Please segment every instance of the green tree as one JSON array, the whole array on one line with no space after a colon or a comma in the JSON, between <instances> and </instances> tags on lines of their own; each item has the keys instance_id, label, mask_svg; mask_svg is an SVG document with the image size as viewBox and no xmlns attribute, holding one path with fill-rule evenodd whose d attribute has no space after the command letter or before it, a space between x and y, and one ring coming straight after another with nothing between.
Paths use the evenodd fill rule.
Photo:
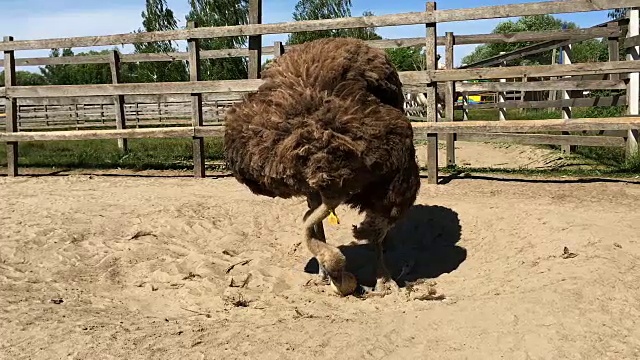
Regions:
<instances>
[{"instance_id":1,"label":"green tree","mask_svg":"<svg viewBox=\"0 0 640 360\"><path fill-rule=\"evenodd\" d=\"M16 71L16 85L19 86L47 85L48 84L47 80L44 76L40 74L27 71ZM5 73L3 70L0 74L0 84L4 84L5 78Z\"/></svg>"},{"instance_id":2,"label":"green tree","mask_svg":"<svg viewBox=\"0 0 640 360\"><path fill-rule=\"evenodd\" d=\"M425 61L426 61L424 52L422 47L418 46L414 47L410 47L387 49L386 51L391 61L398 71L416 71L424 69Z\"/></svg>"},{"instance_id":3,"label":"green tree","mask_svg":"<svg viewBox=\"0 0 640 360\"><path fill-rule=\"evenodd\" d=\"M172 61L170 62L141 62L135 66L134 78L135 82L159 82L182 81L188 80L188 73L185 61ZM178 29L177 21L172 10L168 8L166 0L146 0L146 8L141 14L143 21L143 28L136 31L137 32L165 31ZM177 47L170 41L162 41L160 42L140 43L134 44L135 49L135 53L168 53L178 51Z\"/></svg>"},{"instance_id":4,"label":"green tree","mask_svg":"<svg viewBox=\"0 0 640 360\"><path fill-rule=\"evenodd\" d=\"M41 73L49 84L56 85L73 85L96 84L106 84L112 82L110 65L106 63L100 64L66 64L48 65L39 68ZM93 51L83 52L76 54L69 48L65 48L60 51L60 49L52 49L50 53L50 57L68 57L79 56L102 55L109 55L112 50ZM130 82L134 77L132 64L124 63L121 67L121 82Z\"/></svg>"},{"instance_id":5,"label":"green tree","mask_svg":"<svg viewBox=\"0 0 640 360\"><path fill-rule=\"evenodd\" d=\"M310 20L333 19L351 16L351 0L299 0L294 9L293 16L294 20L299 21ZM356 38L364 40L378 40L383 38L376 31L374 27L360 28L302 32L294 33L289 36L287 40L287 44L299 44L323 38L334 37L345 37ZM390 59L398 71L411 71L423 69L425 60L422 47L418 47L387 49L386 51ZM362 16L373 16L374 14L370 11L365 11Z\"/></svg>"},{"instance_id":6,"label":"green tree","mask_svg":"<svg viewBox=\"0 0 640 360\"><path fill-rule=\"evenodd\" d=\"M294 21L315 20L342 18L351 16L351 0L299 0L294 9L293 14ZM299 44L323 38L336 37L349 37L367 40L383 39L376 33L375 28L357 28L355 29L345 29L314 31L293 33L287 38L287 44ZM362 16L372 16L373 12L365 11Z\"/></svg>"},{"instance_id":7,"label":"green tree","mask_svg":"<svg viewBox=\"0 0 640 360\"><path fill-rule=\"evenodd\" d=\"M222 26L243 25L248 23L248 0L189 0L191 8L190 12L186 15L186 21L195 21L198 25L203 27L216 26ZM221 59L211 59L201 60L201 71L203 80L219 80L246 79L248 75L247 60L244 58L225 58ZM201 50L230 49L246 46L247 41L246 37L221 37L221 38L201 40L200 44Z\"/></svg>"},{"instance_id":8,"label":"green tree","mask_svg":"<svg viewBox=\"0 0 640 360\"><path fill-rule=\"evenodd\" d=\"M44 67L40 67L40 71L42 75L46 78L48 83L54 85L62 85L73 84L73 72L70 65L65 64L63 65L45 65ZM66 48L61 50L59 49L52 49L50 52L49 57L54 58L61 57L74 56L73 50Z\"/></svg>"},{"instance_id":9,"label":"green tree","mask_svg":"<svg viewBox=\"0 0 640 360\"><path fill-rule=\"evenodd\" d=\"M604 40L589 39L575 44L572 48L572 63L599 62L604 62L608 61L609 57L608 50L608 45L605 38Z\"/></svg>"},{"instance_id":10,"label":"green tree","mask_svg":"<svg viewBox=\"0 0 640 360\"><path fill-rule=\"evenodd\" d=\"M577 29L578 27L575 23L562 21L550 15L521 16L517 21L505 21L498 24L492 33L512 33L528 31L541 31L560 30L564 28L571 29ZM462 59L462 63L469 65L485 59L497 56L502 52L511 52L535 44L535 42L521 42L515 43L488 44L477 46L472 53L466 56ZM607 47L606 43L592 39L573 44L572 48L573 52L572 62L577 63L591 61L602 61L607 59ZM552 50L507 62L507 65L536 65L551 64L552 60Z\"/></svg>"},{"instance_id":11,"label":"green tree","mask_svg":"<svg viewBox=\"0 0 640 360\"><path fill-rule=\"evenodd\" d=\"M525 16L520 18L515 22L510 20L501 22L494 29L491 33L498 34L532 31L539 31L560 30L565 26L569 29L573 29L577 28L577 24L570 22L565 22L550 15L543 15ZM471 64L498 55L502 52L509 52L535 44L533 42L520 42L518 43L506 43L488 44L477 46L474 52L461 59L464 64ZM550 64L552 51L549 51L528 57L525 59L518 59L508 62L508 65L517 65Z\"/></svg>"}]
</instances>

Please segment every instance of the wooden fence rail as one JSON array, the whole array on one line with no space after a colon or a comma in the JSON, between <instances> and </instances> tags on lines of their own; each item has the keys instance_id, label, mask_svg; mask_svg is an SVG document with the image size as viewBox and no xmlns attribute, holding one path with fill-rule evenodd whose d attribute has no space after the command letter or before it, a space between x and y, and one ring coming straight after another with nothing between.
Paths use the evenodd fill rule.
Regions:
<instances>
[{"instance_id":1,"label":"wooden fence rail","mask_svg":"<svg viewBox=\"0 0 640 360\"><path fill-rule=\"evenodd\" d=\"M246 93L256 91L263 81L259 79L249 79L245 80L226 80L150 83L70 85L18 86L5 87L4 95L13 98L41 98L66 97L133 95L212 93ZM494 79L520 77L535 77L568 76L600 74L613 74L634 72L640 70L640 64L636 61L614 61L616 62L534 66L522 66L502 68L426 70L427 71L408 71L399 73L403 86L410 90L424 90L428 83L439 82L484 79ZM459 83L458 91L523 91L572 89L581 90L610 89L626 89L626 84L621 80L577 80L573 81L561 80L550 81L511 83Z\"/></svg>"},{"instance_id":2,"label":"wooden fence rail","mask_svg":"<svg viewBox=\"0 0 640 360\"><path fill-rule=\"evenodd\" d=\"M620 28L588 28L584 29L554 30L537 32L527 32L496 34L454 35L456 45L484 44L493 43L512 43L557 40L565 40L578 41L596 38L618 36L622 33ZM109 64L111 55L78 55L80 56L16 58L16 66L76 65L83 64ZM189 52L170 52L166 53L151 53L121 54L119 60L124 63L183 61L188 60ZM424 37L375 40L366 41L371 47L386 49L420 46L424 47ZM249 57L249 48L232 49L204 50L200 53L200 59L211 59L241 57ZM261 48L262 55L275 55L274 46L266 46ZM444 36L439 36L437 40L439 46L445 45L446 40ZM288 51L299 45L284 45L284 50ZM0 67L4 67L4 62L0 58Z\"/></svg>"},{"instance_id":3,"label":"wooden fence rail","mask_svg":"<svg viewBox=\"0 0 640 360\"><path fill-rule=\"evenodd\" d=\"M570 0L568 1L548 1L519 4L500 5L461 9L438 10L387 15L357 17L289 22L268 24L255 24L200 28L166 31L145 32L100 36L90 36L33 40L23 40L0 44L0 51L8 51L99 46L110 46L137 43L225 37L246 36L340 29L396 26L465 21L534 15L587 12L637 6L637 0Z\"/></svg>"},{"instance_id":4,"label":"wooden fence rail","mask_svg":"<svg viewBox=\"0 0 640 360\"><path fill-rule=\"evenodd\" d=\"M556 119L536 120L484 121L444 122L423 122L413 123L414 135L415 140L427 140L433 134L457 133L463 131L467 133L513 133L561 131L606 130L632 130L640 127L640 117L612 117L608 118L577 118L569 120ZM74 140L114 139L123 138L174 138L197 137L221 137L224 133L224 126L197 126L139 129L91 130L28 132L0 133L0 141L7 142Z\"/></svg>"},{"instance_id":5,"label":"wooden fence rail","mask_svg":"<svg viewBox=\"0 0 640 360\"><path fill-rule=\"evenodd\" d=\"M638 0L578 0L550 1L459 9L438 10L435 3L428 2L424 11L399 14L267 24L261 24L262 0L250 0L249 24L219 27L198 27L192 22L185 30L18 41L6 36L0 45L7 74L0 96L5 97L5 132L0 134L0 141L8 143L9 175L17 175L17 144L21 141L104 139L118 139L122 150L127 152L126 139L180 137L193 139L195 177L204 177L203 138L223 134L224 108L260 87L260 60L263 53L278 56L292 48L279 43L269 47L261 47L261 35L307 31L426 24L426 37L368 41L372 46L383 48L414 46L424 47L426 59L424 71L400 72L400 78L406 91L426 93L425 118L413 117L415 139L428 142L428 181L436 184L438 175L438 135L447 133L448 163L455 164L454 142L458 139L510 140L514 142L568 145L579 144L594 146L625 146L632 151L640 123L638 112L638 29L637 10L632 8L626 31L621 23L584 29L533 33L436 36L438 23L546 14L586 12L638 6ZM560 47L567 58L563 65L453 69L453 46L477 43L511 43L524 41L541 41L522 51L534 54ZM109 63L112 75L112 84L80 85L16 86L15 68L22 65L80 64L81 63ZM164 54L119 54L116 50L107 55L22 59L15 59L14 51L71 47L103 46L187 39L189 51ZM188 61L190 81L158 83L120 83L119 67L123 62L169 61ZM529 121L454 121L454 109L536 107L561 107L565 118ZM249 79L241 80L202 81L200 74L200 59L248 56ZM543 102L505 101L498 104L456 104L458 96L478 92L506 93L510 91L563 91L565 98ZM610 62L571 64L569 55L572 43L598 37L609 39ZM602 119L571 119L571 107L628 105L628 116ZM248 35L249 48L202 51L199 46L199 39ZM585 130L612 130L626 132L627 137L542 134L523 134L527 132L580 131ZM574 99L568 98L572 90L625 90L627 95ZM103 130L33 131L44 121L51 128L69 126L76 128L114 126L118 128ZM447 69L438 69L436 55L438 45L445 45ZM630 54L621 62L613 53L619 44ZM504 57L523 56L522 52L502 56L479 65L486 66L493 61L505 62ZM160 128L129 128L144 125L186 125ZM499 80L491 82L466 82L475 80ZM439 104L446 108L442 114Z\"/></svg>"}]
</instances>

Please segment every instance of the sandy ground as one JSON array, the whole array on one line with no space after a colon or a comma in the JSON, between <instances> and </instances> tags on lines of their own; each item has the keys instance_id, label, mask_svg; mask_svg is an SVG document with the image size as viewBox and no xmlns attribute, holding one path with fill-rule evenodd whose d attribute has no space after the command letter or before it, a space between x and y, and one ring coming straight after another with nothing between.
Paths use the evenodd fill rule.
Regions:
<instances>
[{"instance_id":1,"label":"sandy ground","mask_svg":"<svg viewBox=\"0 0 640 360\"><path fill-rule=\"evenodd\" d=\"M455 143L455 149L456 165L464 167L506 169L548 169L565 166L571 163L560 152L551 149L535 146L515 144L470 142L465 142L459 141ZM447 166L446 144L442 141L439 142L438 162L440 167ZM427 145L420 145L416 147L418 159L421 164L427 164Z\"/></svg>"},{"instance_id":2,"label":"sandy ground","mask_svg":"<svg viewBox=\"0 0 640 360\"><path fill-rule=\"evenodd\" d=\"M142 359L230 359L367 358L420 359L431 357L443 359L631 359L640 357L639 249L638 203L640 184L627 182L511 181L507 179L461 179L439 187L425 185L411 215L392 232L388 255L394 274L412 261L415 266L398 281L418 281L411 294L361 300L356 297L342 298L332 295L327 286L306 285L316 269L301 241L300 218L306 207L300 200L272 200L254 196L230 178L197 180L186 177L53 176L0 180L1 213L0 218L0 358L6 359ZM344 246L351 266L363 282L371 282L372 252L365 246ZM360 218L356 213L340 208L341 225L325 227L331 244L349 244L349 226ZM432 286L445 300L416 300ZM563 256L564 246L574 255Z\"/></svg>"},{"instance_id":3,"label":"sandy ground","mask_svg":"<svg viewBox=\"0 0 640 360\"><path fill-rule=\"evenodd\" d=\"M302 200L276 200L254 196L231 178L192 179L188 173L146 172L121 177L105 171L103 175L70 175L0 178L0 359L510 359L636 359L640 357L640 235L640 181L482 177L457 179L439 187L424 183L415 208L392 232L386 255L390 266L404 293L383 298L338 297L326 286L311 285L317 266L301 242L301 218L307 206ZM339 208L340 226L324 225L330 243L341 245L351 268L364 284L372 284L373 251L367 246L350 245L350 227L362 218L346 208ZM424 296L436 290L435 300Z\"/></svg>"}]
</instances>

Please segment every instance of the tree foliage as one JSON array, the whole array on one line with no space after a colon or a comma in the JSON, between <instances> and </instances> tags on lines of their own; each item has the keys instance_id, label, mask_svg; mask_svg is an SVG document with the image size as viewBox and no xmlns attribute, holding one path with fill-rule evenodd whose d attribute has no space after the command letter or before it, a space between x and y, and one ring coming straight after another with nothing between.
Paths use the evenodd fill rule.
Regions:
<instances>
[{"instance_id":1,"label":"tree foliage","mask_svg":"<svg viewBox=\"0 0 640 360\"><path fill-rule=\"evenodd\" d=\"M403 48L386 49L386 51L391 61L398 71L416 71L424 69L426 60L424 52L421 47L407 47Z\"/></svg>"},{"instance_id":2,"label":"tree foliage","mask_svg":"<svg viewBox=\"0 0 640 360\"><path fill-rule=\"evenodd\" d=\"M515 21L511 20L500 22L491 33L498 34L512 33L530 31L539 31L560 30L564 26L569 29L573 29L577 28L575 23L565 22L550 15L536 15L532 16L524 16ZM502 52L510 52L525 47L533 45L535 42L521 42L517 43L496 43L480 45L470 54L463 58L462 62L466 64L471 64L498 55ZM524 59L518 59L510 62L508 65L546 64L551 64L551 52L546 52Z\"/></svg>"},{"instance_id":3,"label":"tree foliage","mask_svg":"<svg viewBox=\"0 0 640 360\"><path fill-rule=\"evenodd\" d=\"M314 20L331 19L347 17L351 17L351 0L299 0L294 9L293 14L294 21ZM287 44L299 44L323 38L336 37L348 37L368 40L383 39L376 33L375 28L358 28L354 29L345 29L314 31L293 33L287 38ZM362 16L372 16L373 12L365 11Z\"/></svg>"},{"instance_id":4,"label":"tree foliage","mask_svg":"<svg viewBox=\"0 0 640 360\"><path fill-rule=\"evenodd\" d=\"M299 0L294 9L293 18L296 21L330 19L346 17L351 17L351 0ZM356 38L364 40L378 40L383 38L376 31L374 27L360 28L318 31L302 32L295 33L290 35L287 40L287 44L299 44L323 38L334 37L345 37ZM392 62L396 67L398 71L411 71L423 69L425 60L422 47L411 47L409 48L403 48L387 49L386 51ZM369 11L365 11L362 16L374 16L373 12Z\"/></svg>"},{"instance_id":5,"label":"tree foliage","mask_svg":"<svg viewBox=\"0 0 640 360\"><path fill-rule=\"evenodd\" d=\"M136 65L133 77L136 82L157 82L184 81L188 79L188 74L185 62L181 61L173 61L171 62L143 62ZM176 19L172 10L168 8L166 0L146 0L146 9L141 14L143 28L135 32L165 31L178 29L178 24ZM159 41L161 42L140 43L134 44L135 53L166 53L179 51L177 47L169 41Z\"/></svg>"},{"instance_id":6,"label":"tree foliage","mask_svg":"<svg viewBox=\"0 0 640 360\"><path fill-rule=\"evenodd\" d=\"M525 16L520 18L515 22L510 20L499 23L492 32L497 34L512 33L528 31L545 31L567 29L575 29L579 27L574 23L563 21L550 15L536 15L534 16ZM572 62L577 63L595 61L605 61L608 57L608 49L605 42L592 39L591 39L572 44L573 55ZM511 52L534 44L534 42L520 42L517 43L488 44L477 46L473 52L462 59L462 64L472 64L485 59L497 56L502 52ZM552 50L524 58L516 59L508 62L507 65L543 65L552 63Z\"/></svg>"},{"instance_id":7,"label":"tree foliage","mask_svg":"<svg viewBox=\"0 0 640 360\"><path fill-rule=\"evenodd\" d=\"M45 85L48 85L47 79L43 75L35 73L28 71L16 71L16 85L19 86ZM5 78L5 73L3 70L0 74L0 84L4 84Z\"/></svg>"},{"instance_id":8,"label":"tree foliage","mask_svg":"<svg viewBox=\"0 0 640 360\"><path fill-rule=\"evenodd\" d=\"M243 25L248 23L248 13L249 7L248 0L188 0L191 7L190 11L186 17L186 21L195 21L198 26L220 26ZM247 59L243 58L226 58L222 59L205 59L201 60L201 71L203 80L217 80L246 79L248 75ZM200 48L203 50L230 49L246 46L247 41L246 37L223 37L221 38L200 40Z\"/></svg>"},{"instance_id":9,"label":"tree foliage","mask_svg":"<svg viewBox=\"0 0 640 360\"><path fill-rule=\"evenodd\" d=\"M111 77L111 72L109 64L64 64L62 65L48 65L39 68L42 74L49 84L60 85L108 84L112 82ZM87 55L106 55L110 54L111 50L81 52L76 54L69 48L63 49L52 49L50 53L50 57L84 56ZM122 82L130 82L134 77L133 64L122 64Z\"/></svg>"}]
</instances>

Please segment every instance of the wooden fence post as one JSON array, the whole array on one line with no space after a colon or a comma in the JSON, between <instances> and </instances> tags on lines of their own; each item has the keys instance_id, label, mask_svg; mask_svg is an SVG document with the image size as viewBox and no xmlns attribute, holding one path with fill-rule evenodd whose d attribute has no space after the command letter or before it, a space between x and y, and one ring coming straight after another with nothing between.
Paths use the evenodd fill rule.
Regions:
<instances>
[{"instance_id":1,"label":"wooden fence post","mask_svg":"<svg viewBox=\"0 0 640 360\"><path fill-rule=\"evenodd\" d=\"M611 62L615 61L619 61L619 36L613 37L608 37L608 53L609 61ZM619 22L612 22L607 24L607 28L612 28L619 29ZM609 74L609 80L619 80L619 74Z\"/></svg>"},{"instance_id":2,"label":"wooden fence post","mask_svg":"<svg viewBox=\"0 0 640 360\"><path fill-rule=\"evenodd\" d=\"M249 36L248 49L249 47L248 70L248 79L259 79L261 70L262 46L262 35L256 35L254 36ZM262 0L249 0L249 17L248 15L249 24L261 24L262 20Z\"/></svg>"},{"instance_id":3,"label":"wooden fence post","mask_svg":"<svg viewBox=\"0 0 640 360\"><path fill-rule=\"evenodd\" d=\"M469 111L468 107L467 107L469 103L468 100L468 92L464 92L462 93L463 107L463 121L465 121L469 120Z\"/></svg>"},{"instance_id":4,"label":"wooden fence post","mask_svg":"<svg viewBox=\"0 0 640 360\"><path fill-rule=\"evenodd\" d=\"M506 119L506 108L500 107L499 108L499 120L501 121L505 121ZM498 103L502 103L506 102L506 92L498 92ZM500 80L499 78L499 82L503 83L507 82L505 78L501 78ZM506 65L506 61L503 61L500 66L501 67L507 66ZM505 52L500 52L500 56L501 55L505 54Z\"/></svg>"},{"instance_id":5,"label":"wooden fence post","mask_svg":"<svg viewBox=\"0 0 640 360\"><path fill-rule=\"evenodd\" d=\"M10 133L18 131L18 116L17 99L7 95L5 100L6 128L6 132ZM5 85L5 90L9 90L9 88L16 85L16 71L15 54L14 50L4 51L4 54ZM8 171L7 175L11 177L18 176L18 142L7 142L7 167ZM13 41L13 36L5 36L3 39L4 42L9 42Z\"/></svg>"},{"instance_id":6,"label":"wooden fence post","mask_svg":"<svg viewBox=\"0 0 640 360\"><path fill-rule=\"evenodd\" d=\"M633 116L639 115L640 89L640 72L629 73L629 81L627 85L628 115ZM640 8L632 8L629 12L629 26L627 34L628 38L639 35L640 29ZM626 157L629 158L637 154L638 150L638 144L639 138L638 129L633 130L628 130L626 146ZM640 61L640 46L634 46L626 49L627 55L627 60Z\"/></svg>"},{"instance_id":7,"label":"wooden fence post","mask_svg":"<svg viewBox=\"0 0 640 360\"><path fill-rule=\"evenodd\" d=\"M199 39L188 39L189 63L189 69L190 81L201 81ZM193 150L194 176L197 178L205 178L205 157L204 150L205 146L203 137L197 137L193 136ZM202 97L202 93L192 93L191 98L192 110L191 114L192 118L192 126L197 127L203 126L203 118ZM190 20L187 27L192 29L197 27L196 23Z\"/></svg>"},{"instance_id":8,"label":"wooden fence post","mask_svg":"<svg viewBox=\"0 0 640 360\"><path fill-rule=\"evenodd\" d=\"M455 92L455 81L449 81L446 83L445 102L445 118L449 121L454 121L454 112L455 100L454 96ZM446 32L445 51L445 68L451 70L454 68L454 50L455 40L453 32ZM456 134L451 133L446 135L447 166L455 166L456 163L455 158L455 138Z\"/></svg>"},{"instance_id":9,"label":"wooden fence post","mask_svg":"<svg viewBox=\"0 0 640 360\"><path fill-rule=\"evenodd\" d=\"M557 64L558 53L557 52L557 48L554 48L552 52L552 56L551 63L553 65ZM557 90L549 90L549 94L548 100L551 101L555 101L557 98ZM549 108L546 110L550 111L554 111L556 109L554 108ZM554 80L556 79L555 75L554 77L549 77L549 80Z\"/></svg>"},{"instance_id":10,"label":"wooden fence post","mask_svg":"<svg viewBox=\"0 0 640 360\"><path fill-rule=\"evenodd\" d=\"M428 179L428 184L437 184L438 180L438 133L429 133L427 136L427 157ZM426 62L426 66L425 70L429 71L433 71L437 69L437 41L436 22L426 23L426 45L425 50ZM437 94L437 82L432 82L427 84L426 93L427 104L426 105L426 121L437 122L437 115L438 111L436 98ZM426 2L426 11L428 15L433 15L436 8L436 2Z\"/></svg>"},{"instance_id":11,"label":"wooden fence post","mask_svg":"<svg viewBox=\"0 0 640 360\"><path fill-rule=\"evenodd\" d=\"M561 56L563 65L567 65L571 64L572 53L571 50L571 44L561 47ZM569 105L565 107L562 107L562 119L567 120L572 119L572 109ZM571 145L561 145L561 151L567 155L571 153L572 147ZM561 92L563 101L570 99L570 91L562 90ZM563 135L569 135L569 132L562 132ZM569 75L565 77L570 77Z\"/></svg>"},{"instance_id":12,"label":"wooden fence post","mask_svg":"<svg viewBox=\"0 0 640 360\"><path fill-rule=\"evenodd\" d=\"M274 44L274 56L275 58L279 57L283 55L285 51L284 47L281 41L275 41Z\"/></svg>"},{"instance_id":13,"label":"wooden fence post","mask_svg":"<svg viewBox=\"0 0 640 360\"><path fill-rule=\"evenodd\" d=\"M124 95L116 95L114 98L114 109L117 129L126 129L126 123ZM112 83L117 84L121 82L121 73L120 68L121 66L120 55L118 51L114 49L110 54L110 66ZM126 138L121 138L117 140L120 151L124 153L128 152L128 142Z\"/></svg>"}]
</instances>

